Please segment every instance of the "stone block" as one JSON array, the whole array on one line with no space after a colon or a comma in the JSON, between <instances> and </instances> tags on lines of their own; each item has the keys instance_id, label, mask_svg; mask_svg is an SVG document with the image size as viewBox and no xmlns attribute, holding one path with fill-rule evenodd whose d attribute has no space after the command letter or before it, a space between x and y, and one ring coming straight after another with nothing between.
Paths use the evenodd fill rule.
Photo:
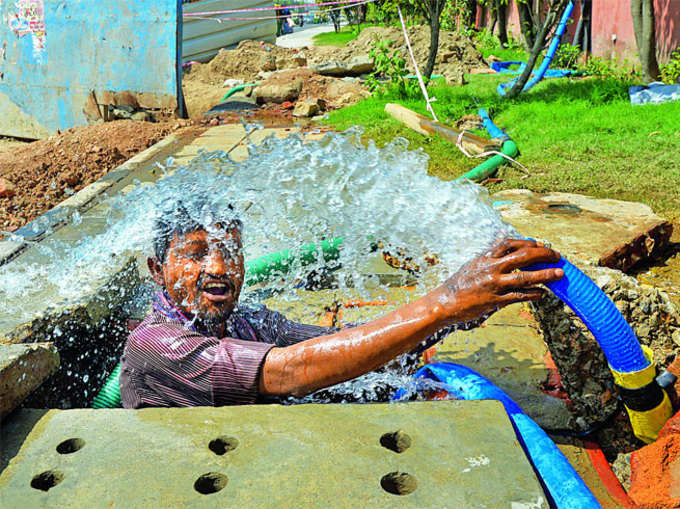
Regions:
<instances>
[{"instance_id":1,"label":"stone block","mask_svg":"<svg viewBox=\"0 0 680 509\"><path fill-rule=\"evenodd\" d=\"M296 103L293 113L293 116L298 117L310 117L316 115L319 111L319 106L317 100L301 100Z\"/></svg>"},{"instance_id":2,"label":"stone block","mask_svg":"<svg viewBox=\"0 0 680 509\"><path fill-rule=\"evenodd\" d=\"M59 355L55 347L50 343L35 343L33 344L0 344L0 421L13 410L55 370L59 364Z\"/></svg>"},{"instance_id":3,"label":"stone block","mask_svg":"<svg viewBox=\"0 0 680 509\"><path fill-rule=\"evenodd\" d=\"M548 241L572 261L591 262L619 270L626 271L642 260L650 258L667 246L673 229L671 224L654 213L650 207L640 203L595 198L581 195L565 193L536 194L526 190L510 190L497 193L492 196L503 219L512 225L521 233L530 237Z\"/></svg>"},{"instance_id":4,"label":"stone block","mask_svg":"<svg viewBox=\"0 0 680 509\"><path fill-rule=\"evenodd\" d=\"M442 401L363 405L262 405L207 408L120 410L20 410L2 428L9 464L0 477L0 487L6 507L94 508L123 507L281 507L392 507L396 508L489 507L549 507L545 497L501 404L495 401Z\"/></svg>"}]
</instances>

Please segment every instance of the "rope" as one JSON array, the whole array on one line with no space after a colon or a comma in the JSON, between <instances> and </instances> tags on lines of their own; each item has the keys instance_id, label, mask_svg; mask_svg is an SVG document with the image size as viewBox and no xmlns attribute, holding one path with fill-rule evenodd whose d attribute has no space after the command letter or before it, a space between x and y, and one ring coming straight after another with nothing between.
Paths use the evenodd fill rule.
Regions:
<instances>
[{"instance_id":1,"label":"rope","mask_svg":"<svg viewBox=\"0 0 680 509\"><path fill-rule=\"evenodd\" d=\"M213 20L219 23L223 21L240 21L263 20L285 19L292 16L294 14L282 16L264 16L242 17L216 17L204 16L204 14L208 15L212 13L192 13L184 15L186 17L191 16L191 18L201 20ZM375 2L377 0L348 0L354 3L325 10L324 13L344 9Z\"/></svg>"},{"instance_id":2,"label":"rope","mask_svg":"<svg viewBox=\"0 0 680 509\"><path fill-rule=\"evenodd\" d=\"M459 150L468 158L481 158L486 157L492 155L498 155L512 163L518 166L525 174L521 179L529 178L531 175L526 167L521 164L514 159L507 155L495 150L487 151L477 155L473 155L466 151L462 144L464 134L468 131L462 130L459 134L457 138L456 145Z\"/></svg>"},{"instance_id":3,"label":"rope","mask_svg":"<svg viewBox=\"0 0 680 509\"><path fill-rule=\"evenodd\" d=\"M436 101L435 97L430 98L423 80L413 53L400 8L397 5L400 20L403 32L410 57L413 64L418 81L426 102L426 107L432 116L434 121L439 122L431 105L432 102Z\"/></svg>"}]
</instances>

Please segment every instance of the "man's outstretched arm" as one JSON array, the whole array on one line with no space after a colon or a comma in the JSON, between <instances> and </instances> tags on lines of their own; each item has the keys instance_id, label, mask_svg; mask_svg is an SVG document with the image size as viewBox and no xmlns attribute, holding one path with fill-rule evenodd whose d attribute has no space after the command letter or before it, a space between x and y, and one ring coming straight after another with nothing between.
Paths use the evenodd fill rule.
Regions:
<instances>
[{"instance_id":1,"label":"man's outstretched arm","mask_svg":"<svg viewBox=\"0 0 680 509\"><path fill-rule=\"evenodd\" d=\"M357 327L343 330L290 346L270 350L266 357L260 374L259 391L261 395L291 395L300 396L359 376L376 369L403 353L410 351L426 338L444 327L460 322L469 321L512 303L539 299L545 292L538 285L558 280L564 275L561 269L549 269L532 272L517 271L534 263L555 263L561 258L558 253L533 241L506 239L487 253L467 264L441 286L413 302L378 319Z\"/></svg>"}]
</instances>

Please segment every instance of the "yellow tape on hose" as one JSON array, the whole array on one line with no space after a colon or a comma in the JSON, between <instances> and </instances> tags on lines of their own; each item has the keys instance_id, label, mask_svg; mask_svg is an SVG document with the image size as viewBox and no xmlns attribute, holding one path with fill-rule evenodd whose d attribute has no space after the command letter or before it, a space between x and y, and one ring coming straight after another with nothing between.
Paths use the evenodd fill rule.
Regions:
<instances>
[{"instance_id":1,"label":"yellow tape on hose","mask_svg":"<svg viewBox=\"0 0 680 509\"><path fill-rule=\"evenodd\" d=\"M646 443L650 443L655 441L662 427L672 415L672 407L667 392L663 391L663 399L659 405L652 409L645 411L637 411L626 408L635 436ZM627 389L636 389L644 387L653 382L656 376L656 366L653 361L653 352L647 346L642 346L643 351L645 356L650 363L650 365L643 369L635 372L626 373L618 372L610 368L614 377L615 383L620 386Z\"/></svg>"},{"instance_id":2,"label":"yellow tape on hose","mask_svg":"<svg viewBox=\"0 0 680 509\"><path fill-rule=\"evenodd\" d=\"M672 415L672 406L668 394L663 390L664 396L662 401L656 408L643 412L630 410L626 408L635 436L647 444L654 442L658 435L664 425Z\"/></svg>"}]
</instances>

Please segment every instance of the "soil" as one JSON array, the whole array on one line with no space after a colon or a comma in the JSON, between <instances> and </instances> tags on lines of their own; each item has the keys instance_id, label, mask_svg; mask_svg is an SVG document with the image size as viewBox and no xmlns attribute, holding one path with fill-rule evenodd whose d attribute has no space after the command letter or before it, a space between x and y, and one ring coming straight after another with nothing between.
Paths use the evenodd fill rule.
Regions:
<instances>
[{"instance_id":1,"label":"soil","mask_svg":"<svg viewBox=\"0 0 680 509\"><path fill-rule=\"evenodd\" d=\"M16 195L10 198L0 198L0 230L12 232L29 222L68 197L101 177L110 170L159 141L172 132L188 128L189 122L184 120L176 120L154 123L123 120L69 129L49 138L29 143L13 142L10 150L0 150L0 176L8 180L16 186Z\"/></svg>"},{"instance_id":2,"label":"soil","mask_svg":"<svg viewBox=\"0 0 680 509\"><path fill-rule=\"evenodd\" d=\"M449 84L464 84L463 75L473 69L484 67L488 67L481 54L470 40L464 36L455 32L442 30L440 33L439 46L434 70L434 74L442 75ZM342 48L330 47L321 47L315 48L307 54L310 65L322 64L331 60L344 61L359 55L368 54L377 40L386 39L393 41L392 47L398 50L400 55L406 59L408 70L414 72L407 50L402 30L395 27L370 27L363 30L359 36ZM429 27L424 25L415 25L407 29L408 34L415 58L421 71L425 68L429 51L430 38Z\"/></svg>"},{"instance_id":3,"label":"soil","mask_svg":"<svg viewBox=\"0 0 680 509\"><path fill-rule=\"evenodd\" d=\"M307 63L305 52L298 49L285 48L258 41L244 40L233 50L222 49L213 59L206 63L194 63L183 77L184 82L192 82L197 81L205 84L223 86L225 79L239 79L247 83L261 80L260 73L302 67Z\"/></svg>"}]
</instances>

